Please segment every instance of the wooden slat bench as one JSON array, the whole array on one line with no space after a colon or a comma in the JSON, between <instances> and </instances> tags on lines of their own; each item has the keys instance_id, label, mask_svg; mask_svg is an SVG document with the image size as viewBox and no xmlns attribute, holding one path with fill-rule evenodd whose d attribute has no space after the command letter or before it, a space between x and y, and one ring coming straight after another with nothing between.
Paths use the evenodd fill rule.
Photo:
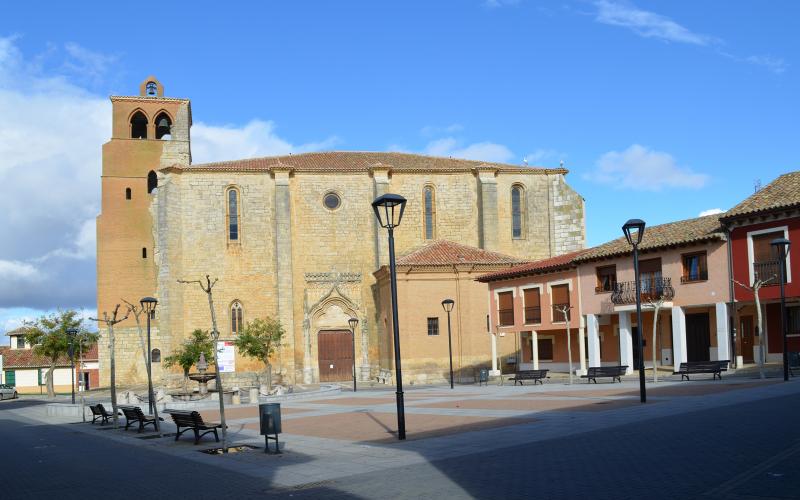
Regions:
<instances>
[{"instance_id":1,"label":"wooden slat bench","mask_svg":"<svg viewBox=\"0 0 800 500\"><path fill-rule=\"evenodd\" d=\"M205 435L213 432L217 443L219 440L217 429L222 427L221 423L204 422L202 416L196 411L170 410L164 410L170 414L177 428L175 440L177 441L181 434L191 429L194 433L195 437L194 444L197 445L201 437Z\"/></svg>"},{"instance_id":2,"label":"wooden slat bench","mask_svg":"<svg viewBox=\"0 0 800 500\"><path fill-rule=\"evenodd\" d=\"M144 429L146 425L152 425L155 429L155 417L150 415L145 415L140 407L136 406L127 406L119 405L118 407L123 413L126 419L126 423L125 430L127 431L130 426L137 422L139 424L137 432L141 433Z\"/></svg>"},{"instance_id":3,"label":"wooden slat bench","mask_svg":"<svg viewBox=\"0 0 800 500\"><path fill-rule=\"evenodd\" d=\"M93 424L99 419L101 419L101 425L108 423L109 419L114 417L113 413L109 413L102 404L98 403L98 404L89 406L93 416L91 424Z\"/></svg>"},{"instance_id":4,"label":"wooden slat bench","mask_svg":"<svg viewBox=\"0 0 800 500\"><path fill-rule=\"evenodd\" d=\"M581 378L587 378L587 383L593 382L597 384L597 378L612 378L612 383L616 380L621 383L621 376L626 373L628 366L624 365L625 366L611 366L589 367L587 370L587 374L581 376Z\"/></svg>"},{"instance_id":5,"label":"wooden slat bench","mask_svg":"<svg viewBox=\"0 0 800 500\"><path fill-rule=\"evenodd\" d=\"M543 384L542 378L543 379L547 378L548 369L541 369L537 370L525 370L516 372L514 376L508 379L515 382L514 383L515 386L518 382L522 386L524 380L533 380L535 385L536 383Z\"/></svg>"},{"instance_id":6,"label":"wooden slat bench","mask_svg":"<svg viewBox=\"0 0 800 500\"><path fill-rule=\"evenodd\" d=\"M716 361L707 361L685 362L681 363L678 371L674 372L674 374L681 374L681 380L685 379L690 380L689 375L708 373L712 374L712 380L718 378L721 380L721 371L727 371L729 360L720 360Z\"/></svg>"}]
</instances>

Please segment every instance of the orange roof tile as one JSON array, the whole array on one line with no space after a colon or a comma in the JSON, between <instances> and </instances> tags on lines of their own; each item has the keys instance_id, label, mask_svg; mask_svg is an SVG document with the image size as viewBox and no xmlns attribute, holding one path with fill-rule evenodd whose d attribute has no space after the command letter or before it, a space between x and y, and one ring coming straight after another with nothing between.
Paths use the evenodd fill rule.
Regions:
<instances>
[{"instance_id":1,"label":"orange roof tile","mask_svg":"<svg viewBox=\"0 0 800 500\"><path fill-rule=\"evenodd\" d=\"M437 240L433 242L417 248L397 259L396 264L400 266L435 266L459 264L512 264L524 261L515 257L445 240Z\"/></svg>"},{"instance_id":2,"label":"orange roof tile","mask_svg":"<svg viewBox=\"0 0 800 500\"><path fill-rule=\"evenodd\" d=\"M525 263L506 269L486 274L479 277L476 280L484 283L506 279L514 278L531 275L544 274L551 272L563 270L575 267L574 259L588 251L586 249L576 251L549 258Z\"/></svg>"}]
</instances>

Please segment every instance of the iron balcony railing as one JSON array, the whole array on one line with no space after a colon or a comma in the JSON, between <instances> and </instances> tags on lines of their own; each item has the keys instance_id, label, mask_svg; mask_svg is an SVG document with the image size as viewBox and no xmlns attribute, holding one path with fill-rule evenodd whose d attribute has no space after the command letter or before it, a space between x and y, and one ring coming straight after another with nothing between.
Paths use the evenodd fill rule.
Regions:
<instances>
[{"instance_id":1,"label":"iron balcony railing","mask_svg":"<svg viewBox=\"0 0 800 500\"><path fill-rule=\"evenodd\" d=\"M530 324L541 323L541 307L535 306L530 307L525 307L525 323Z\"/></svg>"},{"instance_id":2,"label":"iron balcony railing","mask_svg":"<svg viewBox=\"0 0 800 500\"><path fill-rule=\"evenodd\" d=\"M500 326L514 326L514 313L513 309L499 309L499 322Z\"/></svg>"},{"instance_id":3,"label":"iron balcony railing","mask_svg":"<svg viewBox=\"0 0 800 500\"><path fill-rule=\"evenodd\" d=\"M779 284L780 266L780 261L762 261L762 262L753 262L754 278L755 280L768 281L766 285Z\"/></svg>"},{"instance_id":4,"label":"iron balcony railing","mask_svg":"<svg viewBox=\"0 0 800 500\"><path fill-rule=\"evenodd\" d=\"M657 277L643 277L640 278L640 284L641 298L642 302L656 301L662 298L669 300L674 297L674 290L671 284L671 278ZM636 286L634 281L616 283L611 298L612 303L619 305L626 304L632 304L636 302Z\"/></svg>"}]
</instances>

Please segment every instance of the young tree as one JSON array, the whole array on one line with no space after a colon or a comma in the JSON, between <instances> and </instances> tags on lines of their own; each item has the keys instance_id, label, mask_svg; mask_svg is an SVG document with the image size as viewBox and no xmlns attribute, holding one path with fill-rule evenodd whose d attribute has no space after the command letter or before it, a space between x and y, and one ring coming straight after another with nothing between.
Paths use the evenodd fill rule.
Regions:
<instances>
[{"instance_id":1,"label":"young tree","mask_svg":"<svg viewBox=\"0 0 800 500\"><path fill-rule=\"evenodd\" d=\"M756 326L758 334L760 351L757 362L759 370L759 375L761 379L765 379L764 364L764 359L766 352L766 347L764 341L763 317L759 297L760 288L769 283L778 277L773 274L770 278L762 280L763 279L755 279L752 286L748 286L736 280L731 280L736 284L753 293L757 317L757 326Z\"/></svg>"},{"instance_id":2,"label":"young tree","mask_svg":"<svg viewBox=\"0 0 800 500\"><path fill-rule=\"evenodd\" d=\"M190 369L199 361L201 353L208 359L213 359L214 353L214 343L208 331L197 329L191 333L191 337L184 342L182 346L171 355L164 359L164 363L166 367L179 366L183 369L185 391Z\"/></svg>"},{"instance_id":3,"label":"young tree","mask_svg":"<svg viewBox=\"0 0 800 500\"><path fill-rule=\"evenodd\" d=\"M109 339L110 363L110 386L114 428L118 427L118 408L116 390L116 382L115 377L116 373L115 364L115 346L114 325L128 319L127 313L123 318L118 318L118 312L121 305L117 304L110 318L107 312L103 312L103 319L95 318L89 318L90 320L104 323L108 329Z\"/></svg>"},{"instance_id":4,"label":"young tree","mask_svg":"<svg viewBox=\"0 0 800 500\"><path fill-rule=\"evenodd\" d=\"M662 296L657 299L648 301L647 305L653 308L654 312L653 319L652 346L652 350L653 354L652 358L653 362L653 371L654 383L657 383L658 379L657 370L657 334L658 320L660 311L663 306L666 298Z\"/></svg>"},{"instance_id":5,"label":"young tree","mask_svg":"<svg viewBox=\"0 0 800 500\"><path fill-rule=\"evenodd\" d=\"M124 299L121 300L126 304L128 311L127 315L133 314L137 328L139 338L145 366L147 366L149 360L146 345L145 335L140 317L144 312L140 306L132 303Z\"/></svg>"},{"instance_id":6,"label":"young tree","mask_svg":"<svg viewBox=\"0 0 800 500\"><path fill-rule=\"evenodd\" d=\"M53 384L53 374L59 360L67 356L69 351L70 341L67 330L74 328L79 332L73 342L73 352L77 352L79 348L87 349L97 341L97 334L89 332L83 328L78 311L72 310L67 310L44 316L33 322L26 323L27 331L25 336L26 342L33 344L35 354L48 358L50 364L46 377L46 385L49 398L55 397L55 392Z\"/></svg>"},{"instance_id":7,"label":"young tree","mask_svg":"<svg viewBox=\"0 0 800 500\"><path fill-rule=\"evenodd\" d=\"M285 335L285 331L279 320L268 317L264 319L257 318L252 321L247 323L233 343L243 355L261 360L265 364L266 384L262 383L261 393L271 391L271 377L272 367L270 359L275 353Z\"/></svg>"},{"instance_id":8,"label":"young tree","mask_svg":"<svg viewBox=\"0 0 800 500\"><path fill-rule=\"evenodd\" d=\"M560 306L555 308L562 314L566 328L566 333L568 352L569 380L569 384L572 385L573 381L573 368L571 350L571 342L570 321L570 317L569 312L572 307L568 305L564 306Z\"/></svg>"}]
</instances>

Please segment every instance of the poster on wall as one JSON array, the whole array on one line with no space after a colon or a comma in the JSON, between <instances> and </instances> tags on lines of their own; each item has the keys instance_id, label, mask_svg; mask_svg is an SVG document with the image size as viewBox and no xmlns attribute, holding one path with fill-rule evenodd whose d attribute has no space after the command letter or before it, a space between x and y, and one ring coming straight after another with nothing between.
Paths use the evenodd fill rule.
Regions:
<instances>
[{"instance_id":1,"label":"poster on wall","mask_svg":"<svg viewBox=\"0 0 800 500\"><path fill-rule=\"evenodd\" d=\"M235 372L235 354L234 345L232 341L217 342L217 350L218 362L220 373L229 372Z\"/></svg>"}]
</instances>

